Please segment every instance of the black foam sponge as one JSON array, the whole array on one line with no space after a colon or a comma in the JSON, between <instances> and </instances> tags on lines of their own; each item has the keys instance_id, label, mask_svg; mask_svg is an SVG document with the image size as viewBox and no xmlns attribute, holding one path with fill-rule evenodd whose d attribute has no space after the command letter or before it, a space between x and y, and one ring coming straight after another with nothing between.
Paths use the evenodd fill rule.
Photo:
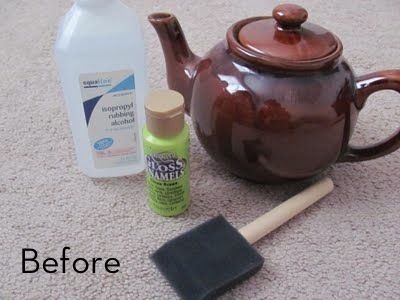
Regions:
<instances>
[{"instance_id":1,"label":"black foam sponge","mask_svg":"<svg viewBox=\"0 0 400 300\"><path fill-rule=\"evenodd\" d=\"M151 257L161 272L168 280L182 299L212 299L224 293L238 283L248 278L260 270L265 261L242 236L239 232L226 221L224 217L218 216L184 234L168 242L155 252Z\"/></svg>"}]
</instances>

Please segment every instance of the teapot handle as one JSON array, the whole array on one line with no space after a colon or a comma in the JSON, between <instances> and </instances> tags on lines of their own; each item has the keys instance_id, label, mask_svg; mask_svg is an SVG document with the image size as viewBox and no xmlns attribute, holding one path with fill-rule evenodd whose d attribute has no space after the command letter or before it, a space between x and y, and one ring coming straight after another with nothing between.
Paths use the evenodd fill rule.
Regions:
<instances>
[{"instance_id":1,"label":"teapot handle","mask_svg":"<svg viewBox=\"0 0 400 300\"><path fill-rule=\"evenodd\" d=\"M400 93L400 70L388 70L369 74L357 78L357 88L356 107L361 110L363 108L366 101L369 96L378 91L385 90L393 90ZM356 162L374 159L391 153L400 148L400 128L395 133L382 141L365 147L354 146L348 145L348 148L339 160L341 162Z\"/></svg>"}]
</instances>

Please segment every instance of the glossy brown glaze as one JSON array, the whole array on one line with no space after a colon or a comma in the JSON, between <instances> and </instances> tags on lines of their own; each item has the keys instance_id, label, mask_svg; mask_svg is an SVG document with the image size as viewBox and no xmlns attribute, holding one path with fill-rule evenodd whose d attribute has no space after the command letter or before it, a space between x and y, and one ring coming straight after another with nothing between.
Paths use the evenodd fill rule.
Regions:
<instances>
[{"instance_id":1,"label":"glossy brown glaze","mask_svg":"<svg viewBox=\"0 0 400 300\"><path fill-rule=\"evenodd\" d=\"M276 21L271 18L264 18L245 25L240 29L237 37L240 43L245 47L262 55L272 63L277 59L283 59L296 62L300 61L304 62L326 57L337 50L338 45L334 36L322 28L310 23L306 24L298 30L283 30L276 26Z\"/></svg>"},{"instance_id":2,"label":"glossy brown glaze","mask_svg":"<svg viewBox=\"0 0 400 300\"><path fill-rule=\"evenodd\" d=\"M358 110L363 108L368 97L374 93L383 90L392 90L400 93L400 70L387 70L383 71L377 72L362 76L357 79L357 95L355 100ZM346 151L340 160L343 162L353 162L369 160L377 158L391 153L400 148L400 130L397 130L396 132L387 138L382 140L382 141L372 145L364 147L358 147L349 145Z\"/></svg>"},{"instance_id":3,"label":"glossy brown glaze","mask_svg":"<svg viewBox=\"0 0 400 300\"><path fill-rule=\"evenodd\" d=\"M149 16L148 19L156 30L161 42L164 53L166 59L167 79L170 89L181 92L185 99L185 109L188 114L190 109L193 81L198 63L200 59L190 49L187 43L185 36L179 23L174 15L167 13L156 13Z\"/></svg>"},{"instance_id":4,"label":"glossy brown glaze","mask_svg":"<svg viewBox=\"0 0 400 300\"><path fill-rule=\"evenodd\" d=\"M307 20L308 16L308 12L302 7L298 5L294 4L283 4L275 7L272 13L273 18L277 21L278 25L281 29L299 29L301 25Z\"/></svg>"},{"instance_id":5,"label":"glossy brown glaze","mask_svg":"<svg viewBox=\"0 0 400 300\"><path fill-rule=\"evenodd\" d=\"M274 183L313 176L338 161L357 161L375 158L390 153L400 147L400 131L377 145L361 148L349 146L349 142L354 129L359 111L371 93L384 89L392 89L400 92L400 70L386 71L365 76L356 79L348 63L341 57L342 45L336 37L337 47L333 52L319 58L307 61L289 60L268 57L242 45L237 38L242 26L265 19L265 17L252 18L238 22L228 30L227 40L219 43L201 59L190 51L178 22L172 14L154 14L148 18L158 32L164 50L167 66L169 87L183 93L191 115L196 133L203 146L212 157L238 176L258 182ZM291 15L285 11L286 17L295 18ZM295 38L287 43L296 43ZM297 16L298 21L305 16Z\"/></svg>"},{"instance_id":6,"label":"glossy brown glaze","mask_svg":"<svg viewBox=\"0 0 400 300\"><path fill-rule=\"evenodd\" d=\"M242 20L236 23L229 28L227 34L227 44L232 53L246 61L254 64L258 66L269 67L288 70L305 71L317 70L335 65L338 61L342 53L343 49L342 43L335 35L320 27L311 23L306 23L302 25L301 30L281 30L275 26L277 22L271 17L254 17L248 19Z\"/></svg>"},{"instance_id":7,"label":"glossy brown glaze","mask_svg":"<svg viewBox=\"0 0 400 300\"><path fill-rule=\"evenodd\" d=\"M298 179L315 175L338 160L345 149L344 145L349 139L357 117L357 110L353 101L356 90L352 71L346 62L342 61L334 68L319 72L295 73L280 72L253 68L232 55L223 43L219 43L200 63L193 88L191 115L196 133L204 147L210 155L238 176L260 182L279 182L285 179Z\"/></svg>"}]
</instances>

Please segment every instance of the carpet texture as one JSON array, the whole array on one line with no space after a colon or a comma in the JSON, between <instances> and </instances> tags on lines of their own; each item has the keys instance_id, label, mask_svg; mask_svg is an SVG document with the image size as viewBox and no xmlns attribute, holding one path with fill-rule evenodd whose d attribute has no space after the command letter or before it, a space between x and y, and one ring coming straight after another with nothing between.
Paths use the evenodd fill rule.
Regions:
<instances>
[{"instance_id":1,"label":"carpet texture","mask_svg":"<svg viewBox=\"0 0 400 300\"><path fill-rule=\"evenodd\" d=\"M188 212L177 218L168 219L154 215L147 207L144 174L116 179L93 180L82 175L77 168L63 99L52 54L58 20L72 4L68 0L0 0L0 133L0 299L176 299L175 294L147 257L164 242L216 215L223 214L235 227L240 227L307 186L310 181L274 186L252 184L231 175L209 158L192 132L192 175L191 182L193 202ZM266 259L265 265L259 273L221 298L224 299L400 299L400 159L399 152L370 162L335 165L325 172L334 179L336 189L332 194L254 246ZM344 54L358 75L382 69L400 68L400 0L326 1L297 1L309 10L309 20L328 28L340 36L345 47ZM164 62L159 42L154 31L145 20L145 16L154 11L171 11L179 17L191 46L196 53L202 54L224 36L229 25L242 18L257 15L269 15L277 1L232 1L128 0L128 4L135 6L143 21L148 50L147 55L151 88L166 87ZM117 257L121 263L121 272L113 275L103 271L96 274L56 273L21 274L21 249L28 246L37 249L40 257L60 257L63 246L71 246L70 257ZM395 131L400 121L399 95L393 92L382 92L371 97L360 117L352 142L360 145L377 141Z\"/></svg>"}]
</instances>

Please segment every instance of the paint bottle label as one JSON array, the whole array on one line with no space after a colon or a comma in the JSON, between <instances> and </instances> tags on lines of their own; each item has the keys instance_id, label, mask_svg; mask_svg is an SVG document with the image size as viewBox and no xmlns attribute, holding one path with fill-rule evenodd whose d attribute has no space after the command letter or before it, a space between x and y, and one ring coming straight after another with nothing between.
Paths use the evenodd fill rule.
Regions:
<instances>
[{"instance_id":1,"label":"paint bottle label","mask_svg":"<svg viewBox=\"0 0 400 300\"><path fill-rule=\"evenodd\" d=\"M175 137L175 141L164 141L153 136L144 128L144 150L146 162L147 174L147 182L149 193L149 207L156 213L163 216L175 216L184 212L188 207L190 202L189 171L189 137L187 125L179 136ZM166 144L175 146L172 148Z\"/></svg>"},{"instance_id":2,"label":"paint bottle label","mask_svg":"<svg viewBox=\"0 0 400 300\"><path fill-rule=\"evenodd\" d=\"M138 134L135 85L135 78L132 70L121 70L122 71L86 74L81 74L79 79L83 102L83 106L93 158L94 166L99 169L127 166L137 163L139 150L138 147Z\"/></svg>"}]
</instances>

